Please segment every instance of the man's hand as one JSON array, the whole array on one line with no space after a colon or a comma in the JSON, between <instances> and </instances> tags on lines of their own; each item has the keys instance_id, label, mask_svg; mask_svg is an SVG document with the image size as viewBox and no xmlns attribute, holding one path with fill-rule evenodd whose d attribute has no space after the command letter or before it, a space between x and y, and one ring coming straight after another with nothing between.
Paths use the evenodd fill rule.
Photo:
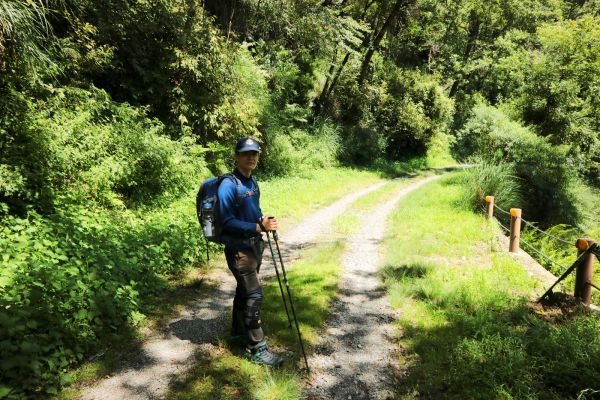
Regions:
<instances>
[{"instance_id":1,"label":"man's hand","mask_svg":"<svg viewBox=\"0 0 600 400\"><path fill-rule=\"evenodd\" d=\"M261 222L260 224L257 224L257 232L262 232L264 226L264 230L269 231L276 231L278 228L278 222L276 218L274 217L270 217L264 216L266 217L262 217ZM262 228L261 226L262 223Z\"/></svg>"}]
</instances>

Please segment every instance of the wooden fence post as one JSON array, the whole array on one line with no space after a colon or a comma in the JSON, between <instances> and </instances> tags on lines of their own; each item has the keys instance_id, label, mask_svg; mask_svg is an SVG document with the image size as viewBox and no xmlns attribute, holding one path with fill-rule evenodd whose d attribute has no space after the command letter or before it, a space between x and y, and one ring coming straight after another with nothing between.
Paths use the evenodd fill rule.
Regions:
<instances>
[{"instance_id":1,"label":"wooden fence post","mask_svg":"<svg viewBox=\"0 0 600 400\"><path fill-rule=\"evenodd\" d=\"M510 233L509 252L514 253L518 253L520 250L520 240L521 224L521 220L522 210L518 208L510 208L511 221L510 228Z\"/></svg>"},{"instance_id":2,"label":"wooden fence post","mask_svg":"<svg viewBox=\"0 0 600 400\"><path fill-rule=\"evenodd\" d=\"M487 196L486 195L485 200L487 204L487 218L489 219L493 218L494 206L494 196Z\"/></svg>"},{"instance_id":3,"label":"wooden fence post","mask_svg":"<svg viewBox=\"0 0 600 400\"><path fill-rule=\"evenodd\" d=\"M593 271L595 256L593 253L589 253L583 261L577 266L576 273L575 290L574 294L576 298L580 299L585 306L590 305L592 290L591 282L592 284ZM577 240L576 244L578 249L578 254L580 254L596 242L594 240L587 238L582 238Z\"/></svg>"}]
</instances>

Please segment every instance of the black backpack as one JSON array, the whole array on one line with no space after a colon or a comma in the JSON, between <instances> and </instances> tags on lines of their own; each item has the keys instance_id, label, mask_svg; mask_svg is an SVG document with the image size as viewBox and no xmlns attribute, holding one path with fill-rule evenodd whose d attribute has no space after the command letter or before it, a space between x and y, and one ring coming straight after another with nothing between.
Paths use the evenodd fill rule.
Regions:
<instances>
[{"instance_id":1,"label":"black backpack","mask_svg":"<svg viewBox=\"0 0 600 400\"><path fill-rule=\"evenodd\" d=\"M221 183L225 179L232 179L236 185L236 208L244 198L260 193L257 181L252 177L254 189L250 192L242 193L242 183L238 177L231 173L227 173L217 177L212 177L205 180L201 185L197 194L196 201L196 210L198 219L204 236L207 241L224 244L222 233L222 222L220 217L218 197L218 189Z\"/></svg>"}]
</instances>

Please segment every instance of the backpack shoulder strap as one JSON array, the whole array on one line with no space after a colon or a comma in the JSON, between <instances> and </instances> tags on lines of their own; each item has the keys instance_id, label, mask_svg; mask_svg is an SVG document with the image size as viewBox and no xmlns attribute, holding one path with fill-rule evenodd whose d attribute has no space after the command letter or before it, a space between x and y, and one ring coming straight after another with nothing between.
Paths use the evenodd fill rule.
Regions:
<instances>
[{"instance_id":1,"label":"backpack shoulder strap","mask_svg":"<svg viewBox=\"0 0 600 400\"><path fill-rule=\"evenodd\" d=\"M253 175L251 178L253 183L254 189L253 189L256 194L259 195L260 195L260 191L258 183L255 177Z\"/></svg>"},{"instance_id":2,"label":"backpack shoulder strap","mask_svg":"<svg viewBox=\"0 0 600 400\"><path fill-rule=\"evenodd\" d=\"M230 179L235 183L236 187L236 202L235 206L238 207L244 197L242 193L242 183L240 179L232 173L225 173L219 177L219 185L223 179Z\"/></svg>"}]
</instances>

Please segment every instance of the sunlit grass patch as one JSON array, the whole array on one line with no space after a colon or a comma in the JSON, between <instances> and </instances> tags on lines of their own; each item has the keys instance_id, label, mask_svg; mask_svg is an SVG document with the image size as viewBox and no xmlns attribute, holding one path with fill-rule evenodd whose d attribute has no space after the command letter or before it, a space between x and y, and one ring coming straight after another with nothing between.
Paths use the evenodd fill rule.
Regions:
<instances>
[{"instance_id":1,"label":"sunlit grass patch","mask_svg":"<svg viewBox=\"0 0 600 400\"><path fill-rule=\"evenodd\" d=\"M384 203L397 193L398 190L414 181L413 180L405 179L396 179L388 182L380 188L361 197L354 202L351 207L353 211L367 211L375 207Z\"/></svg>"},{"instance_id":2,"label":"sunlit grass patch","mask_svg":"<svg viewBox=\"0 0 600 400\"><path fill-rule=\"evenodd\" d=\"M309 346L317 340L316 330L322 326L325 320L331 299L336 295L339 281L342 271L339 261L345 247L341 242L323 243L317 248L305 253L301 259L294 263L292 268L287 269L287 275L302 335ZM277 280L274 279L264 286L264 297L269 300L263 302L263 321L265 331L273 338L273 342L296 348L298 338L295 329L290 332L286 313L281 296L281 292ZM287 302L293 327L294 323L289 301ZM283 288L287 297L287 292L281 275Z\"/></svg>"},{"instance_id":3,"label":"sunlit grass patch","mask_svg":"<svg viewBox=\"0 0 600 400\"><path fill-rule=\"evenodd\" d=\"M291 400L300 398L301 382L299 375L291 369L273 370L267 367L254 365L247 360L241 359L226 348L214 348L211 352L201 352L197 357L197 364L183 377L175 383L167 398L171 400L222 400L237 399L260 400Z\"/></svg>"},{"instance_id":4,"label":"sunlit grass patch","mask_svg":"<svg viewBox=\"0 0 600 400\"><path fill-rule=\"evenodd\" d=\"M381 276L387 285L392 306L401 311L398 321L400 343L403 349L400 364L408 371L408 377L402 381L397 394L401 398L511 399L536 398L560 399L575 398L581 393L600 388L600 325L597 317L589 315L577 316L556 326L536 317L529 307L528 302L538 283L528 276L521 265L507 254L490 252L490 238L497 233L482 216L471 213L459 200L461 194L458 180L449 177L414 192L401 202L392 217L386 243L386 257Z\"/></svg>"},{"instance_id":5,"label":"sunlit grass patch","mask_svg":"<svg viewBox=\"0 0 600 400\"><path fill-rule=\"evenodd\" d=\"M368 218L369 211L391 199L401 188L406 186L412 182L412 180L404 179L399 179L388 182L381 187L359 198L349 206L347 210L341 215L337 216L333 222L335 234L341 237L349 237L349 235L354 234L357 230L361 228L365 218Z\"/></svg>"},{"instance_id":6,"label":"sunlit grass patch","mask_svg":"<svg viewBox=\"0 0 600 400\"><path fill-rule=\"evenodd\" d=\"M334 219L333 223L333 227L336 234L342 236L347 236L352 234L357 231L361 227L362 222L357 214L350 213L340 215Z\"/></svg>"},{"instance_id":7,"label":"sunlit grass patch","mask_svg":"<svg viewBox=\"0 0 600 400\"><path fill-rule=\"evenodd\" d=\"M256 399L267 400L291 400L298 399L300 396L301 387L300 380L296 377L292 375L275 372L267 375L267 377L260 384L257 388L254 396Z\"/></svg>"},{"instance_id":8,"label":"sunlit grass patch","mask_svg":"<svg viewBox=\"0 0 600 400\"><path fill-rule=\"evenodd\" d=\"M281 227L284 231L287 226L292 225L311 213L324 206L330 204L346 195L381 181L382 179L376 172L340 167L314 171L305 176L292 176L259 182L261 191L261 207L264 213L277 216L279 218L285 218L286 226Z\"/></svg>"}]
</instances>

